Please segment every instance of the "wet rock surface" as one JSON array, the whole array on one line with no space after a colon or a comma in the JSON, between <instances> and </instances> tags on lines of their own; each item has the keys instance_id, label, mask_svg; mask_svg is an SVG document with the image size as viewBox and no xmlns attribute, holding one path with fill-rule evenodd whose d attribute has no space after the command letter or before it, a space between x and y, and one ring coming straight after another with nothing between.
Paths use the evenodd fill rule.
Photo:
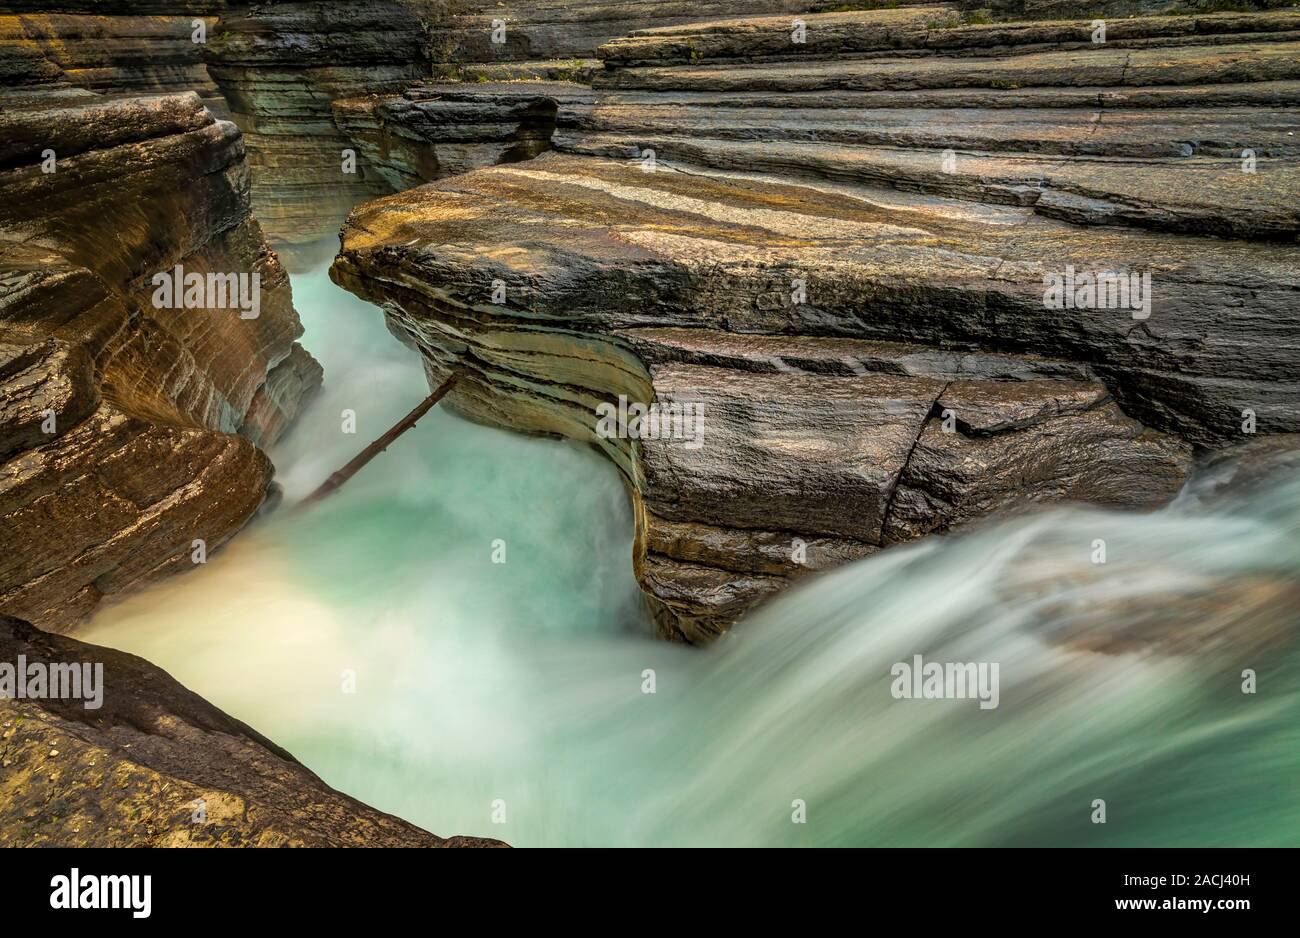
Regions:
<instances>
[{"instance_id":1,"label":"wet rock surface","mask_svg":"<svg viewBox=\"0 0 1300 938\"><path fill-rule=\"evenodd\" d=\"M441 838L365 805L329 787L289 753L180 685L162 670L133 655L43 632L22 621L0 615L0 662L45 666L70 664L102 666L99 707L86 709L88 684L81 686L84 698L0 700L0 846L170 847L226 846L411 847L502 846L498 841L469 837Z\"/></svg>"}]
</instances>

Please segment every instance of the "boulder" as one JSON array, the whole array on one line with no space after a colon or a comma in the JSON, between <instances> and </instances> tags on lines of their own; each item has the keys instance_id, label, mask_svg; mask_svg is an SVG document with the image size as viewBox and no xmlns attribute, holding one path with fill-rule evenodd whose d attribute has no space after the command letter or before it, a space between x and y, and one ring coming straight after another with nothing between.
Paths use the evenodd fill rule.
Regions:
<instances>
[{"instance_id":1,"label":"boulder","mask_svg":"<svg viewBox=\"0 0 1300 938\"><path fill-rule=\"evenodd\" d=\"M944 531L1007 508L1069 500L1151 509L1174 497L1190 464L1192 447L1176 433L1231 435L1237 426L1230 410L1216 429L1188 415L1148 428L1125 414L1117 399L1152 393L1151 385L1125 385L1125 363L1160 359L1159 340L1140 350L1126 338L1134 329L1131 311L1072 311L1069 329L1044 303L1043 276L1077 229L1018 208L1015 222L937 199L898 204L875 190L805 186L781 178L742 178L548 153L526 163L483 169L368 204L353 214L331 274L338 283L385 308L393 331L420 345L432 383L458 368L464 375L447 402L475 420L592 442L623 468L637 504L636 570L665 636L706 642L755 602L802 575L925 533ZM1184 259L1200 247L1198 274L1232 282L1231 262L1204 241L1114 231L1113 256L1158 245ZM1204 285L1169 291L1153 336L1205 316ZM1175 410L1184 390L1164 388L1160 412ZM659 424L636 423L637 405L658 407Z\"/></svg>"}]
</instances>

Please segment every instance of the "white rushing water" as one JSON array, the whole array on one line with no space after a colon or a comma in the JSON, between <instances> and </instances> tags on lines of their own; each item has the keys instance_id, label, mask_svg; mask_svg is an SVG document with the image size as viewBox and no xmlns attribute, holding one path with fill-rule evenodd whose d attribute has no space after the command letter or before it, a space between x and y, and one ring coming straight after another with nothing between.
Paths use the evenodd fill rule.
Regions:
<instances>
[{"instance_id":1,"label":"white rushing water","mask_svg":"<svg viewBox=\"0 0 1300 938\"><path fill-rule=\"evenodd\" d=\"M1146 517L1067 508L886 552L792 590L703 652L651 639L631 567L632 520L618 472L588 448L482 428L436 410L324 504L300 516L282 511L248 530L201 568L105 609L79 637L141 654L205 697L283 745L335 787L438 833L493 835L518 846L566 844L1293 844L1300 829L1300 704L1293 650L1300 566L1300 479L1243 500L1181 503ZM321 271L294 280L308 347L326 366L326 391L274 455L290 503L309 491L428 393L416 356L387 335L376 310L336 289ZM982 710L975 700L896 700L890 668L919 654L927 660L998 663L999 706ZM340 433L341 410L357 411L357 434ZM1257 671L1258 693L1243 695L1241 671ZM1107 563L1094 564L1096 540L1106 541ZM1107 823L1094 823L1096 800L1106 801Z\"/></svg>"}]
</instances>

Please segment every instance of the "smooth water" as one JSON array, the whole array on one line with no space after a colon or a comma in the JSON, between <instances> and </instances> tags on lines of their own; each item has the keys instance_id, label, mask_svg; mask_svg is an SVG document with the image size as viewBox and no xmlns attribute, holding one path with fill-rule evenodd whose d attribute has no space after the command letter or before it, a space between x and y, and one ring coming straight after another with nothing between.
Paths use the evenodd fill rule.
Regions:
<instances>
[{"instance_id":1,"label":"smooth water","mask_svg":"<svg viewBox=\"0 0 1300 938\"><path fill-rule=\"evenodd\" d=\"M1064 509L886 552L796 588L703 652L651 639L631 569L632 522L620 476L602 457L577 445L493 431L435 411L326 502L300 516L282 510L242 535L204 567L104 610L80 637L144 655L205 697L283 745L335 787L440 834L493 835L514 844L1294 845L1300 838L1300 665L1293 647L1300 601L1300 477L1246 499L1185 499L1155 516ZM416 356L387 335L377 311L333 286L322 271L294 279L308 346L326 367L327 390L274 455L289 503L304 495L428 393ZM1000 706L982 710L976 700L895 700L890 667L919 655L936 660L999 664ZM357 434L340 433L342 409L357 411ZM1242 693L1242 670L1257 671L1258 692ZM1096 800L1105 800L1106 824L1094 823ZM1106 563L1094 563L1097 540L1105 540Z\"/></svg>"}]
</instances>

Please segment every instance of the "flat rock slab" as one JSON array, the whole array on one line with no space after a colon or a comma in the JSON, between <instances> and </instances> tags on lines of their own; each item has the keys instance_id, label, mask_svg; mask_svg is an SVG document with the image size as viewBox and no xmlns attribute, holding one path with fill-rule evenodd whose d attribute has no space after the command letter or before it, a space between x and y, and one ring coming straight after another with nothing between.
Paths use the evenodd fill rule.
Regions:
<instances>
[{"instance_id":1,"label":"flat rock slab","mask_svg":"<svg viewBox=\"0 0 1300 938\"><path fill-rule=\"evenodd\" d=\"M1047 52L1001 57L956 56L912 59L874 58L718 67L653 67L621 69L595 75L595 87L668 91L717 91L732 90L789 92L793 91L890 90L950 87L1136 86L1300 79L1300 42L1266 43L1127 50L1104 47L1073 51Z\"/></svg>"},{"instance_id":2,"label":"flat rock slab","mask_svg":"<svg viewBox=\"0 0 1300 938\"><path fill-rule=\"evenodd\" d=\"M890 9L849 11L799 15L800 34L790 16L770 16L708 21L642 30L602 46L597 52L610 67L655 66L704 62L813 58L902 50L933 50L947 53L1001 51L1023 46L1039 50L1060 47L1086 48L1093 45L1094 20L972 24L954 7L937 4ZM1118 18L1107 22L1105 44L1113 49L1147 45L1224 43L1278 34L1295 39L1300 28L1300 14L1288 11Z\"/></svg>"},{"instance_id":3,"label":"flat rock slab","mask_svg":"<svg viewBox=\"0 0 1300 938\"><path fill-rule=\"evenodd\" d=\"M471 62L520 61L590 56L598 46L640 29L739 16L802 13L808 8L808 0L612 0L495 0L491 3L477 3L447 26L439 27L434 54L449 62ZM494 22L505 23L504 42L493 42ZM891 0L875 0L871 5L887 5Z\"/></svg>"},{"instance_id":4,"label":"flat rock slab","mask_svg":"<svg viewBox=\"0 0 1300 938\"><path fill-rule=\"evenodd\" d=\"M1260 158L1300 155L1300 114L1263 108L1225 107L1108 109L1104 108L902 108L804 107L730 106L723 104L693 105L668 95L625 102L598 95L589 103L565 102L562 126L566 133L598 133L645 138L647 147L655 137L705 138L722 141L778 143L793 142L979 152L1008 152L1086 157L1187 158L1198 156L1232 157L1238 164L1242 150L1249 148Z\"/></svg>"}]
</instances>

